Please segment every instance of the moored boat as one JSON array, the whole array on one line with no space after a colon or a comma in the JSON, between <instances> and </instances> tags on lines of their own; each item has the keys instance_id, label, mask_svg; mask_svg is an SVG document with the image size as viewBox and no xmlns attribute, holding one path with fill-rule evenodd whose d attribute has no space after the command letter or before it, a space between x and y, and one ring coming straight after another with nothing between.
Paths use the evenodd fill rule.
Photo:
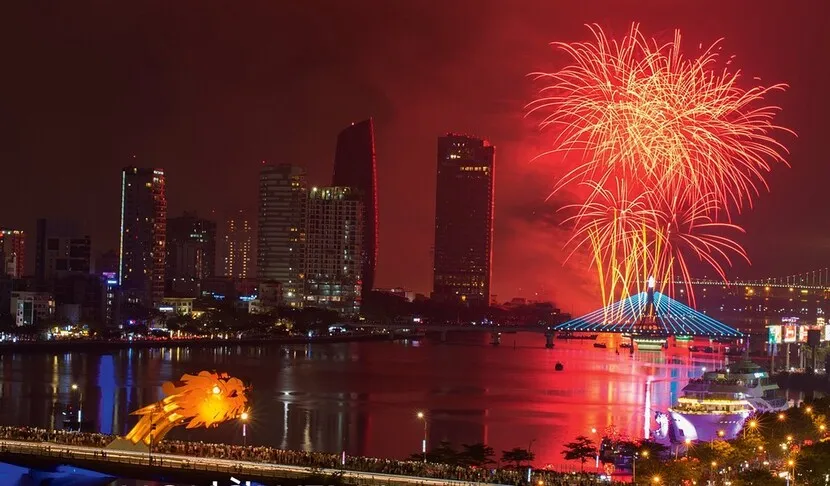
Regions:
<instances>
[{"instance_id":1,"label":"moored boat","mask_svg":"<svg viewBox=\"0 0 830 486\"><path fill-rule=\"evenodd\" d=\"M717 438L732 439L738 435L749 416L766 412L775 412L789 408L793 404L778 396L779 388L770 378L768 373L755 363L745 360L721 370L707 372L699 379L693 379L683 389L683 394L669 411L671 422L667 424L670 429L668 435L674 442L681 442L687 439L707 441Z\"/></svg>"}]
</instances>

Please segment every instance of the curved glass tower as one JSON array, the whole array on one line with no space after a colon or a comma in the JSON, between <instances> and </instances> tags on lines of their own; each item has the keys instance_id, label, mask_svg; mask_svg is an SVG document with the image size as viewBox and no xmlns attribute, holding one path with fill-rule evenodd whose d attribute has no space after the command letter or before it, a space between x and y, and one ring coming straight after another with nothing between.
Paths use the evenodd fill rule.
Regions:
<instances>
[{"instance_id":1,"label":"curved glass tower","mask_svg":"<svg viewBox=\"0 0 830 486\"><path fill-rule=\"evenodd\" d=\"M334 166L333 186L350 187L357 190L363 202L364 220L363 242L361 251L362 269L362 292L364 296L373 289L377 256L378 218L376 162L372 118L348 126L338 134Z\"/></svg>"}]
</instances>

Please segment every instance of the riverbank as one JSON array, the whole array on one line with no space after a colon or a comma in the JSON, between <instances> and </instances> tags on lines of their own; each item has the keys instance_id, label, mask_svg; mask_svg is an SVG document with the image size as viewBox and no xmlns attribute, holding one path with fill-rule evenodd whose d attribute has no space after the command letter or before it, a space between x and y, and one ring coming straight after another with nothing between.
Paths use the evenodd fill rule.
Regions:
<instances>
[{"instance_id":1,"label":"riverbank","mask_svg":"<svg viewBox=\"0 0 830 486\"><path fill-rule=\"evenodd\" d=\"M232 346L277 345L329 344L362 341L385 341L416 338L421 335L408 332L397 331L380 333L341 334L329 336L320 336L308 337L304 336L228 339L208 338L176 339L128 340L108 340L86 339L69 340L0 342L0 354L11 352L17 353L26 352L70 352L107 351L123 349L176 348L184 347L189 348L206 348Z\"/></svg>"}]
</instances>

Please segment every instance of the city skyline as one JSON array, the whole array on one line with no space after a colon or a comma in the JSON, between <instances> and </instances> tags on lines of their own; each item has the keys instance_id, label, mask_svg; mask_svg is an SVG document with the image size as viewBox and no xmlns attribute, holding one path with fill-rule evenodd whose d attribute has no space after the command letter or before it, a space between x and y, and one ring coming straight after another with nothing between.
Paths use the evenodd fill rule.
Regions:
<instances>
[{"instance_id":1,"label":"city skyline","mask_svg":"<svg viewBox=\"0 0 830 486\"><path fill-rule=\"evenodd\" d=\"M83 5L49 7L55 18L74 19L78 22L40 23L37 8L16 5L18 22L3 34L30 46L27 54L9 52L10 72L25 73L2 80L9 116L22 122L0 139L12 166L10 177L20 182L0 197L0 225L33 234L37 217L69 219L76 213L88 216L95 253L117 247L117 193L110 182L135 153L141 166L163 167L170 182L170 215L197 208L202 214L255 206L256 176L261 160L296 163L307 168L310 185L329 185L336 133L348 124L373 116L378 160L379 245L377 287L403 286L427 294L431 289L434 194L434 139L449 130L489 138L500 152L493 268L493 293L503 300L518 296L549 298L576 312L597 307L592 282L579 258L563 268L565 232L556 227L556 209L567 201L546 201L554 182L540 169L551 161L531 161L545 142L523 118L525 105L537 88L526 74L561 62L546 44L551 40L576 41L588 38L581 24L598 21L621 33L634 18L662 39L676 27L683 30L691 46L720 39L744 69L768 83L787 82L792 88L771 100L784 108L781 120L800 134L791 144L793 169L772 172L769 195L762 193L753 212L738 217L749 233L745 244L755 266L727 271L733 277L772 276L823 268L829 245L819 217L827 203L815 200L830 169L822 163L822 114L828 110L828 66L811 62L827 34L820 26L822 4L755 9L747 2L725 6L711 2L669 7L655 1L613 7L557 5L503 9L493 4L477 4L469 33L458 32L451 20L469 9L461 2L446 7L442 15L408 6L377 5L366 9L386 22L358 21L355 13L335 6L323 15L313 15L303 6L253 8L244 14L246 26L271 25L277 17L284 29L220 27L223 13L153 5L103 7L115 25L129 25L136 35L125 37L96 20ZM321 35L345 24L343 17L367 28L333 37ZM151 62L140 82L130 66L139 55ZM421 49L413 49L407 38L428 31L434 33ZM156 17L158 37L130 18ZM66 66L67 78L62 84L48 81L52 67ZM23 206L15 204L36 189L48 195ZM439 82L422 84L417 73L428 73ZM88 109L90 114L79 121L67 115ZM285 68L293 72L292 80L278 79ZM785 259L777 257L781 247L792 248ZM740 20L748 10L753 13L753 23ZM176 35L173 47L160 40ZM222 65L223 76L215 76L214 65Z\"/></svg>"}]
</instances>

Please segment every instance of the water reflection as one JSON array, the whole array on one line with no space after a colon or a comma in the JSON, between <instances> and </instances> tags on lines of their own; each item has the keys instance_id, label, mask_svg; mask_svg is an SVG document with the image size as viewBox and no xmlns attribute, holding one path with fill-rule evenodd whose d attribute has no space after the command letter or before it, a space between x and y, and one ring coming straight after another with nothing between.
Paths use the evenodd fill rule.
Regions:
<instances>
[{"instance_id":1,"label":"water reflection","mask_svg":"<svg viewBox=\"0 0 830 486\"><path fill-rule=\"evenodd\" d=\"M83 405L83 414L102 432L124 434L137 421L129 412L160 398L162 382L205 369L227 372L252 383L252 417L247 436L248 443L303 450L345 451L349 454L401 457L420 451L424 425L414 416L419 409L427 412L428 437L432 446L443 440L457 444L484 441L499 451L531 444L540 464L562 464L561 445L579 434L589 435L592 427L601 431L610 426L633 437L643 437L655 412L667 408L690 378L702 375L702 366L712 369L723 364L715 356L693 361L685 348L670 348L666 353L616 354L613 340L607 349L594 349L591 342L559 342L553 350L544 349L541 335L507 334L498 348L487 344L487 336L469 333L447 343L426 340L417 346L408 343L355 343L303 346L233 346L205 349L120 350L101 354L6 354L0 357L0 423L61 427L63 410ZM171 438L242 443L241 425L228 422L217 428L205 430L174 429ZM557 360L566 365L563 372L552 371ZM79 392L72 392L72 383L79 384Z\"/></svg>"}]
</instances>

